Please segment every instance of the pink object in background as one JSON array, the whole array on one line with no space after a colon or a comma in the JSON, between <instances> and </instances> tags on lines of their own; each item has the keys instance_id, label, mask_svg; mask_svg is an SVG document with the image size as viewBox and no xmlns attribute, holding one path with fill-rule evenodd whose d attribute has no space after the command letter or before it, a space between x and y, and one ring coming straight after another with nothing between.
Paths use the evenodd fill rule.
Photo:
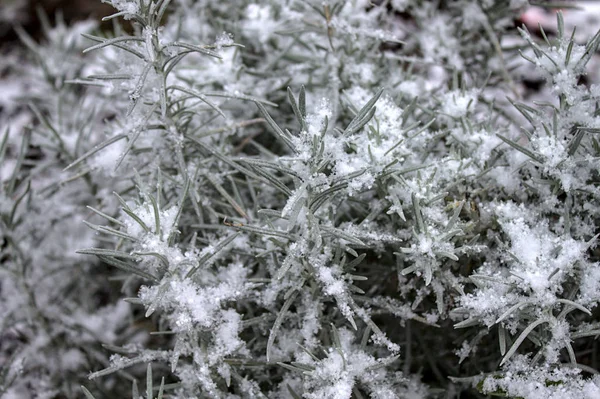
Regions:
<instances>
[{"instance_id":1,"label":"pink object in background","mask_svg":"<svg viewBox=\"0 0 600 399\"><path fill-rule=\"evenodd\" d=\"M520 19L523 24L531 31L538 31L540 24L545 30L548 29L554 30L556 23L556 17L554 12L538 7L533 6L529 8L526 12L521 15Z\"/></svg>"},{"instance_id":2,"label":"pink object in background","mask_svg":"<svg viewBox=\"0 0 600 399\"><path fill-rule=\"evenodd\" d=\"M565 32L570 33L576 27L576 34L575 38L577 42L582 43L595 34L600 28L600 2L594 1L579 1L572 4L578 8L562 9L564 15L565 27ZM539 7L533 6L521 15L520 20L531 32L539 32L539 24L547 32L556 32L556 13L561 8L551 9L546 9Z\"/></svg>"}]
</instances>

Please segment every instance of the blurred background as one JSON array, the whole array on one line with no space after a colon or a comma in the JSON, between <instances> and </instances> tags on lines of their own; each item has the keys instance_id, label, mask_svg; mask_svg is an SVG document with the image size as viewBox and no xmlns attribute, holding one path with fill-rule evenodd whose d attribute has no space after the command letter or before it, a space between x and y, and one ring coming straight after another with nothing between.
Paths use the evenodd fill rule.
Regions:
<instances>
[{"instance_id":1,"label":"blurred background","mask_svg":"<svg viewBox=\"0 0 600 399\"><path fill-rule=\"evenodd\" d=\"M0 46L13 43L19 39L12 28L14 24L20 24L33 38L39 38L42 32L39 14L41 12L48 16L51 22L55 21L57 17L62 18L68 23L82 20L91 19L98 21L103 17L112 13L113 8L100 0L0 0ZM577 26L577 38L582 41L594 34L600 27L600 1L596 0L582 1L533 1L529 3L564 4L569 8L563 9L568 29ZM553 11L532 5L515 23L519 25L526 24L530 30L534 31L538 30L538 23L550 31L554 30L556 20Z\"/></svg>"},{"instance_id":2,"label":"blurred background","mask_svg":"<svg viewBox=\"0 0 600 399\"><path fill-rule=\"evenodd\" d=\"M101 2L101 0L0 0L0 43L4 45L12 43L19 40L12 27L15 24L20 24L33 38L40 38L42 31L39 15L40 11L49 17L50 21L55 22L57 14L62 14L62 18L68 23L76 21L90 19L99 20L104 16L111 14L114 9L108 4Z\"/></svg>"}]
</instances>

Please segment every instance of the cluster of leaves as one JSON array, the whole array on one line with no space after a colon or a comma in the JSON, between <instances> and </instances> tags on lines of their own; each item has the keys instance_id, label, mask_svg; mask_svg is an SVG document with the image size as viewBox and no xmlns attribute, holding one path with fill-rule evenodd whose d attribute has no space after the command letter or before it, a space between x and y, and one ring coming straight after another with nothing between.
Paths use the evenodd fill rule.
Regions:
<instances>
[{"instance_id":1,"label":"cluster of leaves","mask_svg":"<svg viewBox=\"0 0 600 399\"><path fill-rule=\"evenodd\" d=\"M46 29L47 41L42 46L18 30L34 61L24 70L22 108L5 109L3 117L8 127L0 143L1 303L1 392L13 397L75 397L83 391L87 398L124 396L123 378L133 380L133 398L140 398L135 378L146 374L146 397L195 398L393 398L499 394L532 399L544 397L578 398L599 396L594 339L599 333L600 265L595 247L598 215L600 89L579 80L600 43L600 34L581 45L565 32L561 13L555 35L541 29L539 38L523 30L517 49L501 43L519 39L512 22L528 4L524 1L481 1L433 2L417 0L367 1L312 1L112 0L114 29L103 33L90 23ZM522 71L546 78L542 101L531 101L522 83ZM6 68L15 70L18 61L7 60ZM165 376L159 386L152 375Z\"/></svg>"}]
</instances>

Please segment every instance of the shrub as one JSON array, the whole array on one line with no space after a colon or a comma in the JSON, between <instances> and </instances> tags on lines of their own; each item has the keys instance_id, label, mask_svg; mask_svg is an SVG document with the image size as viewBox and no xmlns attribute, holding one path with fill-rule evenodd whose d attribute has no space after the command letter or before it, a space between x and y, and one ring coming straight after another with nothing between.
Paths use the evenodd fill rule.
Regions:
<instances>
[{"instance_id":1,"label":"shrub","mask_svg":"<svg viewBox=\"0 0 600 399\"><path fill-rule=\"evenodd\" d=\"M133 380L133 398L411 398L444 397L600 398L595 338L599 335L600 266L596 244L599 216L600 88L585 79L588 64L600 46L600 32L582 44L569 32L559 11L556 30L532 32L514 26L527 1L312 1L113 0L112 30L102 30L93 22L52 25L44 19L46 38L38 44L23 29L15 28L30 57L25 64L17 51L1 60L8 76L17 76L18 105L7 101L0 115L6 128L0 143L1 302L0 391L9 398L127 397ZM135 378L147 379L141 396Z\"/></svg>"}]
</instances>

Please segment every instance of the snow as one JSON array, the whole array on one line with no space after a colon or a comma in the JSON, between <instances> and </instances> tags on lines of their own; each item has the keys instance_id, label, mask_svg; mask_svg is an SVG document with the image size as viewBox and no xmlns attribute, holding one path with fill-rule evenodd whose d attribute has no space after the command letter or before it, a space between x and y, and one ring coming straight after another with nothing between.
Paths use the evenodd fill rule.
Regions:
<instances>
[{"instance_id":1,"label":"snow","mask_svg":"<svg viewBox=\"0 0 600 399\"><path fill-rule=\"evenodd\" d=\"M477 91L471 90L466 92L455 90L457 91L450 91L445 94L442 100L442 112L452 118L459 119L466 116L477 105L478 95Z\"/></svg>"},{"instance_id":2,"label":"snow","mask_svg":"<svg viewBox=\"0 0 600 399\"><path fill-rule=\"evenodd\" d=\"M579 295L581 302L586 303L597 304L600 300L600 263L594 263L586 265L584 275L582 276L581 283L580 291Z\"/></svg>"},{"instance_id":3,"label":"snow","mask_svg":"<svg viewBox=\"0 0 600 399\"><path fill-rule=\"evenodd\" d=\"M518 214L520 210L511 204L503 204L498 206L498 211L504 229L511 241L511 251L518 260L520 265L514 267L512 272L533 290L541 296L547 291L556 292L560 291L560 283L570 272L576 262L581 259L586 247L585 243L576 241L568 237L560 238L551 234L543 223L539 223L534 227L528 226L523 217Z\"/></svg>"},{"instance_id":4,"label":"snow","mask_svg":"<svg viewBox=\"0 0 600 399\"><path fill-rule=\"evenodd\" d=\"M455 35L454 28L455 24L446 15L437 15L429 19L426 24L422 33L418 39L425 60L435 63L441 63L446 62L451 66L461 71L464 67L464 62L457 50L459 47L459 42Z\"/></svg>"},{"instance_id":5,"label":"snow","mask_svg":"<svg viewBox=\"0 0 600 399\"><path fill-rule=\"evenodd\" d=\"M139 2L135 0L102 0L103 2L107 2L109 3L118 10L125 13L125 19L131 18L131 16L135 14L139 14L140 10L139 6Z\"/></svg>"},{"instance_id":6,"label":"snow","mask_svg":"<svg viewBox=\"0 0 600 399\"><path fill-rule=\"evenodd\" d=\"M246 18L242 22L245 34L251 35L259 40L264 46L278 27L278 23L272 18L272 9L270 5L261 5L253 3L248 5L245 11Z\"/></svg>"},{"instance_id":7,"label":"snow","mask_svg":"<svg viewBox=\"0 0 600 399\"><path fill-rule=\"evenodd\" d=\"M580 370L573 368L552 369L528 366L528 360L521 357L508 366L505 374L484 379L483 392L493 392L499 389L511 396L527 399L545 398L556 399L573 399L586 398L595 399L600 398L600 379L596 377L590 380L581 379Z\"/></svg>"},{"instance_id":8,"label":"snow","mask_svg":"<svg viewBox=\"0 0 600 399\"><path fill-rule=\"evenodd\" d=\"M113 173L118 160L122 155L125 150L127 144L125 140L119 140L106 147L101 151L95 154L90 161L91 166L99 168L104 171L109 173Z\"/></svg>"},{"instance_id":9,"label":"snow","mask_svg":"<svg viewBox=\"0 0 600 399\"><path fill-rule=\"evenodd\" d=\"M230 46L234 44L233 36L231 33L223 32L217 36L215 44L217 48L217 50L221 50L223 46Z\"/></svg>"},{"instance_id":10,"label":"snow","mask_svg":"<svg viewBox=\"0 0 600 399\"><path fill-rule=\"evenodd\" d=\"M526 0L511 0L498 9L496 1L425 2L413 0L324 2L320 0L269 2L186 0L175 2L113 0L124 19L152 17L158 4L169 5L161 22L103 34L141 36L94 52L80 52L94 42L80 35L95 30L95 22L61 25L33 45L35 56L12 50L0 60L4 96L0 101L0 125L10 127L5 156L0 163L0 324L8 328L0 336L0 363L6 363L15 386L0 387L8 397L75 396L89 368L97 378L126 367L134 379L144 378L142 363L152 362L155 370L179 385L170 392L174 398L292 397L288 385L304 398L425 398L443 389L447 395L472 395L464 383L444 381L451 373L464 377L463 361L482 374L469 379L483 395L497 393L530 399L599 397L599 379L576 370L569 357L591 368L598 365L585 354L599 325L594 319L600 299L600 265L594 238L600 218L597 150L600 92L595 57L588 63L584 38L569 42L571 26L588 18L568 10L565 37L556 39L553 13L522 16L525 23L552 18L547 45L535 27L521 37L513 26ZM63 173L64 166L118 134L137 140L116 172L115 167L130 141L120 139ZM495 345L486 346L484 362L478 344L506 332L508 349L532 325L530 336L507 355ZM291 146L274 138L253 99L229 98L226 94L258 97ZM299 122L285 94L288 85L298 100L300 87L306 95L307 117ZM96 379L99 391L122 398L120 376ZM225 119L204 103L173 86L201 92L225 113ZM216 50L221 59L176 47L175 41ZM112 262L74 252L84 247L111 254ZM27 108L33 101L63 141ZM101 87L66 83L98 74ZM112 350L94 351L99 343L123 346L123 353L109 357ZM532 111L530 121L506 100L506 96ZM126 114L132 93L140 100L131 114ZM29 148L20 148L26 129L32 132ZM356 129L358 113L373 116ZM522 53L533 62L519 58L516 47L528 47ZM525 150L508 145L499 135L511 139ZM165 77L167 107L160 102ZM123 194L125 213L113 192ZM122 50L122 45L142 54L142 58ZM145 67L150 70L143 85L139 80ZM275 362L306 370L297 373ZM21 153L24 161L11 179ZM499 55L492 35L501 40ZM379 94L371 109L362 108ZM169 77L162 76L174 59ZM209 175L221 186L206 183ZM218 244L237 235L226 247Z\"/></svg>"}]
</instances>

